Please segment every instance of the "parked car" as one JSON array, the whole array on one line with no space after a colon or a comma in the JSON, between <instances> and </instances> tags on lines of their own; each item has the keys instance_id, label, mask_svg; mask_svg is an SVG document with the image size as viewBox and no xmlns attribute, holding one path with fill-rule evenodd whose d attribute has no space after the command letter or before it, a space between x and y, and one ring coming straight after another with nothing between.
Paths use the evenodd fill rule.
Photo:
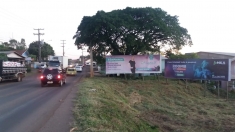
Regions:
<instances>
[{"instance_id":1,"label":"parked car","mask_svg":"<svg viewBox=\"0 0 235 132\"><path fill-rule=\"evenodd\" d=\"M47 67L47 65L45 64L41 64L40 67L41 68L43 69Z\"/></svg>"},{"instance_id":2,"label":"parked car","mask_svg":"<svg viewBox=\"0 0 235 132\"><path fill-rule=\"evenodd\" d=\"M67 68L66 73L66 75L71 75L76 76L77 72L75 68Z\"/></svg>"},{"instance_id":3,"label":"parked car","mask_svg":"<svg viewBox=\"0 0 235 132\"><path fill-rule=\"evenodd\" d=\"M58 70L60 69L46 68L43 71L43 72L40 77L41 84L41 88L42 87L46 85L49 85L56 84L60 86L60 87L64 85L63 84L67 83L66 82L66 75L63 73Z\"/></svg>"},{"instance_id":4,"label":"parked car","mask_svg":"<svg viewBox=\"0 0 235 132\"><path fill-rule=\"evenodd\" d=\"M82 72L83 66L79 65L75 67L76 71L78 72Z\"/></svg>"}]
</instances>

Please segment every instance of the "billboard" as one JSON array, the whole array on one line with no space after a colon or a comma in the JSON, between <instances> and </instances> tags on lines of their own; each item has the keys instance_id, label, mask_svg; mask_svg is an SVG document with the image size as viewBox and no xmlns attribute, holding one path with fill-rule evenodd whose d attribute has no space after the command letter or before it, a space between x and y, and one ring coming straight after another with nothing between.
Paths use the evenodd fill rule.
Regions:
<instances>
[{"instance_id":1,"label":"billboard","mask_svg":"<svg viewBox=\"0 0 235 132\"><path fill-rule=\"evenodd\" d=\"M173 59L169 59L165 60L165 77L168 78L188 79L208 80L215 80L226 81L230 81L231 77L230 76L230 60L228 59L179 59L171 60Z\"/></svg>"},{"instance_id":2,"label":"billboard","mask_svg":"<svg viewBox=\"0 0 235 132\"><path fill-rule=\"evenodd\" d=\"M235 60L231 60L231 79L235 80Z\"/></svg>"},{"instance_id":3,"label":"billboard","mask_svg":"<svg viewBox=\"0 0 235 132\"><path fill-rule=\"evenodd\" d=\"M161 73L161 60L160 55L115 55L111 56L106 56L106 74L115 74L120 73L122 74L127 73L131 74L131 73L135 74L136 73Z\"/></svg>"}]
</instances>

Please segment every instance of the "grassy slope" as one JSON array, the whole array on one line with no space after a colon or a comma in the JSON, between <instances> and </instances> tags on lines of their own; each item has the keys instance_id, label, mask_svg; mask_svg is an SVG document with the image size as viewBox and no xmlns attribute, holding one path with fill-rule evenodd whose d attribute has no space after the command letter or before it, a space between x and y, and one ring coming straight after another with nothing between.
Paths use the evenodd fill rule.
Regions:
<instances>
[{"instance_id":1,"label":"grassy slope","mask_svg":"<svg viewBox=\"0 0 235 132\"><path fill-rule=\"evenodd\" d=\"M127 80L116 78L95 77L91 79L85 79L79 87L78 99L76 100L74 113L76 121L76 126L79 131L121 131L119 132L130 131L140 132L145 131L176 131L191 132L216 131L230 131L235 130L235 114L234 110L235 106L234 102L226 101L223 99L216 99L216 96L207 91L207 96L204 98L204 90L200 84L192 83L189 84L189 88L185 88L185 86L181 81L181 84L177 84L177 81L173 81L169 80L169 85L165 84L165 80L161 78L159 82L153 79L139 80Z\"/></svg>"}]
</instances>

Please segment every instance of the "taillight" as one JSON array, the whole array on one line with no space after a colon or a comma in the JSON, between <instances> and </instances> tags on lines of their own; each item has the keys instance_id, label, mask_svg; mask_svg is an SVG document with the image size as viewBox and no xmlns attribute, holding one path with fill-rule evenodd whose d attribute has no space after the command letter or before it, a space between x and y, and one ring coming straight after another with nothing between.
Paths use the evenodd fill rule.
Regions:
<instances>
[{"instance_id":1,"label":"taillight","mask_svg":"<svg viewBox=\"0 0 235 132\"><path fill-rule=\"evenodd\" d=\"M41 79L45 78L43 77L45 76L40 76Z\"/></svg>"},{"instance_id":2,"label":"taillight","mask_svg":"<svg viewBox=\"0 0 235 132\"><path fill-rule=\"evenodd\" d=\"M62 76L58 75L58 79L62 78L60 77Z\"/></svg>"}]
</instances>

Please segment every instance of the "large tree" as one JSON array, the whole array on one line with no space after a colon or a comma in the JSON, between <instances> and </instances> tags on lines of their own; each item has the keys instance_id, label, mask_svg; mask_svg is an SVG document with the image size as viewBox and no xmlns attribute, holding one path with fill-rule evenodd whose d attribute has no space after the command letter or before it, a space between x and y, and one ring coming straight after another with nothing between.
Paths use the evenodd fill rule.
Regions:
<instances>
[{"instance_id":1,"label":"large tree","mask_svg":"<svg viewBox=\"0 0 235 132\"><path fill-rule=\"evenodd\" d=\"M45 41L43 45L39 45L41 46L41 57L43 61L44 59L45 58L49 56L47 55L53 55L55 54L53 48L47 43ZM37 56L36 57L38 61L38 59L39 48L38 45L38 41L33 41L35 42L30 43L28 50L29 54Z\"/></svg>"},{"instance_id":2,"label":"large tree","mask_svg":"<svg viewBox=\"0 0 235 132\"><path fill-rule=\"evenodd\" d=\"M109 12L99 11L93 16L84 16L79 26L76 33L73 38L76 38L75 43L79 50L84 45L89 46L94 52L94 56L102 56L102 54L110 53L113 55L128 55L130 54L135 55L141 52L145 51L156 52L160 52L160 48L167 46L173 49L181 49L183 46L190 45L191 47L192 43L191 38L186 29L180 26L177 16L171 16L166 12L159 8L133 8L127 7L126 9L120 10L116 10Z\"/></svg>"},{"instance_id":3,"label":"large tree","mask_svg":"<svg viewBox=\"0 0 235 132\"><path fill-rule=\"evenodd\" d=\"M0 51L9 51L14 50L14 48L3 45L0 45Z\"/></svg>"}]
</instances>

